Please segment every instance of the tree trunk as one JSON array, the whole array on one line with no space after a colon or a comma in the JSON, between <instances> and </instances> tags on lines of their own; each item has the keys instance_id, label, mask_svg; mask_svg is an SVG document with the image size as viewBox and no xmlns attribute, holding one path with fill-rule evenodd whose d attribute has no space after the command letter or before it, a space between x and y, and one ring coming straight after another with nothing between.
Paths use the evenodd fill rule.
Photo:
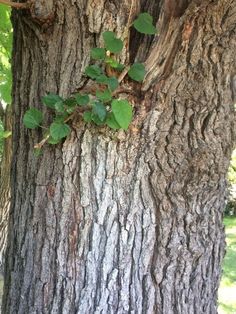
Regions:
<instances>
[{"instance_id":1,"label":"tree trunk","mask_svg":"<svg viewBox=\"0 0 236 314\"><path fill-rule=\"evenodd\" d=\"M4 141L3 155L2 157L0 171L0 273L4 272L3 271L3 267L4 257L7 241L8 217L9 219L10 195L10 171L12 151L12 142L11 137L6 138ZM3 120L4 129L10 131L12 128L12 113L11 106L7 106L6 110L4 111Z\"/></svg>"},{"instance_id":2,"label":"tree trunk","mask_svg":"<svg viewBox=\"0 0 236 314\"><path fill-rule=\"evenodd\" d=\"M225 245L222 217L225 204L226 175L234 138L234 111L233 102L236 59L235 55L236 9L235 0L201 1L182 1L176 9L171 1L138 0L88 1L49 0L45 3L37 0L37 7L31 8L31 13L15 11L13 17L14 28L13 85L14 120L12 180L12 202L10 214L9 244L6 263L3 313L81 313L161 313L166 314L217 313L217 294ZM142 86L136 84L137 96L123 95L135 104L135 118L129 130L116 132L104 128L86 125L81 121L74 122L72 135L61 145L44 147L41 157L34 157L33 147L42 137L41 131L25 130L22 121L23 113L31 106L42 108L39 98L49 92L56 92L65 97L86 85L87 80L81 75L89 61L90 48L102 43L101 33L105 30L115 30L123 39L130 38L121 57L122 61L134 60L145 61L148 73ZM154 38L137 34L133 29L128 37L127 21L141 12L148 11L158 23L160 34ZM50 121L48 110L43 108Z\"/></svg>"}]
</instances>

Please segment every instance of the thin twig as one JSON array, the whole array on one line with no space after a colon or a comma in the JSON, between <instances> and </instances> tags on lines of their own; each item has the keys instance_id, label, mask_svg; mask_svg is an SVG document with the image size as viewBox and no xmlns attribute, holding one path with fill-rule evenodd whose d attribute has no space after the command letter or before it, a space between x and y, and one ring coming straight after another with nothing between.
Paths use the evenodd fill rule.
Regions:
<instances>
[{"instance_id":1,"label":"thin twig","mask_svg":"<svg viewBox=\"0 0 236 314\"><path fill-rule=\"evenodd\" d=\"M124 78L127 74L130 68L130 66L129 66L125 67L125 68L121 73L118 78L118 82L121 83Z\"/></svg>"},{"instance_id":2,"label":"thin twig","mask_svg":"<svg viewBox=\"0 0 236 314\"><path fill-rule=\"evenodd\" d=\"M72 120L75 115L76 111L75 111L67 117L64 121L64 123L66 123L71 120Z\"/></svg>"},{"instance_id":3,"label":"thin twig","mask_svg":"<svg viewBox=\"0 0 236 314\"><path fill-rule=\"evenodd\" d=\"M41 149L48 139L49 139L50 135L48 135L44 138L43 139L43 140L37 144L35 145L34 146L35 149Z\"/></svg>"}]
</instances>

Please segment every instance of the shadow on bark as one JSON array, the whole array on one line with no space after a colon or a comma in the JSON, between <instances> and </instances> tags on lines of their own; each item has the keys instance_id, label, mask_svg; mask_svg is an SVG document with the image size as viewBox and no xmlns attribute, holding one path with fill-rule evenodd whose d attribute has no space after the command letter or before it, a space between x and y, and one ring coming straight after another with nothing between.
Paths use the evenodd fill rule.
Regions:
<instances>
[{"instance_id":1,"label":"shadow on bark","mask_svg":"<svg viewBox=\"0 0 236 314\"><path fill-rule=\"evenodd\" d=\"M6 246L7 236L8 219L9 215L10 197L10 173L12 149L12 141L11 136L4 140L3 154L0 169L0 273L4 272L3 271L4 255ZM10 131L12 128L12 117L11 106L7 106L6 110L3 113L1 110L2 119L3 121L4 129Z\"/></svg>"}]
</instances>

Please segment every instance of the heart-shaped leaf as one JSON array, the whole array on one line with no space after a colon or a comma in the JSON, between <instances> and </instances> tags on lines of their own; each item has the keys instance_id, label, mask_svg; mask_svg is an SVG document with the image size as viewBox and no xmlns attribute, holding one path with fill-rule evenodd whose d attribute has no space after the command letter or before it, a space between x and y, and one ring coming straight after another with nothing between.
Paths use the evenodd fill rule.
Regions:
<instances>
[{"instance_id":1,"label":"heart-shaped leaf","mask_svg":"<svg viewBox=\"0 0 236 314\"><path fill-rule=\"evenodd\" d=\"M103 37L105 44L105 48L111 52L114 53L119 53L123 48L123 44L122 40L121 40L117 38L116 37L115 33L110 31L107 31L103 33Z\"/></svg>"},{"instance_id":2,"label":"heart-shaped leaf","mask_svg":"<svg viewBox=\"0 0 236 314\"><path fill-rule=\"evenodd\" d=\"M65 110L64 106L63 101L58 101L55 105L55 109L56 111L61 113L65 111Z\"/></svg>"},{"instance_id":3,"label":"heart-shaped leaf","mask_svg":"<svg viewBox=\"0 0 236 314\"><path fill-rule=\"evenodd\" d=\"M99 126L104 124L104 121L101 120L97 114L92 113L92 120L95 124Z\"/></svg>"},{"instance_id":4,"label":"heart-shaped leaf","mask_svg":"<svg viewBox=\"0 0 236 314\"><path fill-rule=\"evenodd\" d=\"M90 100L88 95L77 94L75 98L78 105L86 105L88 104Z\"/></svg>"},{"instance_id":5,"label":"heart-shaped leaf","mask_svg":"<svg viewBox=\"0 0 236 314\"><path fill-rule=\"evenodd\" d=\"M134 63L130 68L130 70L128 72L129 77L134 80L139 82L143 81L144 78L146 73L144 65L140 63Z\"/></svg>"},{"instance_id":6,"label":"heart-shaped leaf","mask_svg":"<svg viewBox=\"0 0 236 314\"><path fill-rule=\"evenodd\" d=\"M68 107L75 107L77 104L77 102L75 98L74 97L70 97L66 99L65 98L64 105L66 105Z\"/></svg>"},{"instance_id":7,"label":"heart-shaped leaf","mask_svg":"<svg viewBox=\"0 0 236 314\"><path fill-rule=\"evenodd\" d=\"M97 98L103 102L108 102L112 99L112 95L110 91L110 90L107 89L104 91L97 90L96 93Z\"/></svg>"},{"instance_id":8,"label":"heart-shaped leaf","mask_svg":"<svg viewBox=\"0 0 236 314\"><path fill-rule=\"evenodd\" d=\"M107 81L107 84L110 90L112 91L116 90L119 85L119 82L117 78L115 77L109 77Z\"/></svg>"},{"instance_id":9,"label":"heart-shaped leaf","mask_svg":"<svg viewBox=\"0 0 236 314\"><path fill-rule=\"evenodd\" d=\"M110 67L114 68L118 71L122 71L123 70L125 66L121 64L116 60L115 59L110 57L106 57L105 61Z\"/></svg>"},{"instance_id":10,"label":"heart-shaped leaf","mask_svg":"<svg viewBox=\"0 0 236 314\"><path fill-rule=\"evenodd\" d=\"M132 107L128 101L126 100L113 100L111 105L112 111L114 115L115 119L122 129L123 129L127 130L130 123L132 119Z\"/></svg>"},{"instance_id":11,"label":"heart-shaped leaf","mask_svg":"<svg viewBox=\"0 0 236 314\"><path fill-rule=\"evenodd\" d=\"M61 113L63 114L60 113L56 115L53 121L54 122L60 123L64 123L64 119L65 121L68 117L70 115L66 112Z\"/></svg>"},{"instance_id":12,"label":"heart-shaped leaf","mask_svg":"<svg viewBox=\"0 0 236 314\"><path fill-rule=\"evenodd\" d=\"M58 144L61 140L62 139L57 139L57 140L50 136L47 141L49 144L54 145Z\"/></svg>"},{"instance_id":13,"label":"heart-shaped leaf","mask_svg":"<svg viewBox=\"0 0 236 314\"><path fill-rule=\"evenodd\" d=\"M71 130L69 126L67 124L58 122L53 122L50 127L50 134L53 139L56 140L56 141L68 136L69 135Z\"/></svg>"},{"instance_id":14,"label":"heart-shaped leaf","mask_svg":"<svg viewBox=\"0 0 236 314\"><path fill-rule=\"evenodd\" d=\"M85 73L86 75L93 79L96 79L104 73L101 72L103 72L101 68L97 65L92 65L87 67L86 66Z\"/></svg>"},{"instance_id":15,"label":"heart-shaped leaf","mask_svg":"<svg viewBox=\"0 0 236 314\"><path fill-rule=\"evenodd\" d=\"M43 116L42 112L36 109L36 108L32 108L28 110L27 110L23 118L23 122L26 127L30 129L34 129L40 125L40 124L43 120Z\"/></svg>"},{"instance_id":16,"label":"heart-shaped leaf","mask_svg":"<svg viewBox=\"0 0 236 314\"><path fill-rule=\"evenodd\" d=\"M84 121L88 123L92 121L92 112L90 111L85 111L83 115L83 117Z\"/></svg>"},{"instance_id":17,"label":"heart-shaped leaf","mask_svg":"<svg viewBox=\"0 0 236 314\"><path fill-rule=\"evenodd\" d=\"M106 75L102 74L96 78L96 82L100 84L107 84L108 78Z\"/></svg>"},{"instance_id":18,"label":"heart-shaped leaf","mask_svg":"<svg viewBox=\"0 0 236 314\"><path fill-rule=\"evenodd\" d=\"M99 119L103 122L106 116L107 110L106 112L106 108L103 103L99 102L95 102L93 106L93 113L98 116Z\"/></svg>"},{"instance_id":19,"label":"heart-shaped leaf","mask_svg":"<svg viewBox=\"0 0 236 314\"><path fill-rule=\"evenodd\" d=\"M116 120L114 115L111 111L107 116L106 120L106 124L111 128L115 130L120 129L121 127Z\"/></svg>"},{"instance_id":20,"label":"heart-shaped leaf","mask_svg":"<svg viewBox=\"0 0 236 314\"><path fill-rule=\"evenodd\" d=\"M103 48L95 48L91 49L91 55L92 59L99 60L101 60L105 59L106 55L106 50Z\"/></svg>"},{"instance_id":21,"label":"heart-shaped leaf","mask_svg":"<svg viewBox=\"0 0 236 314\"><path fill-rule=\"evenodd\" d=\"M153 24L153 18L150 14L146 13L140 13L138 17L133 23L134 28L139 32L145 34L153 35L157 33L157 29L156 28Z\"/></svg>"},{"instance_id":22,"label":"heart-shaped leaf","mask_svg":"<svg viewBox=\"0 0 236 314\"><path fill-rule=\"evenodd\" d=\"M56 102L57 103L63 102L63 98L62 98L58 95L51 93L47 95L43 97L42 96L42 100L43 104L44 104L48 107L52 109L55 109Z\"/></svg>"}]
</instances>

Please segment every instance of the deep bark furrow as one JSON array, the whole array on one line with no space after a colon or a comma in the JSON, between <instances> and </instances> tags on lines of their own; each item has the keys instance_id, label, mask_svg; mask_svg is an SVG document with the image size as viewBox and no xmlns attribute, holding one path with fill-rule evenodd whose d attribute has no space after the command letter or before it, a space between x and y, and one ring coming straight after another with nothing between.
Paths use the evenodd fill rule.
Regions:
<instances>
[{"instance_id":1,"label":"deep bark furrow","mask_svg":"<svg viewBox=\"0 0 236 314\"><path fill-rule=\"evenodd\" d=\"M1 232L0 241L0 272L2 275L4 267L3 268L5 257L5 252L7 243L8 229L9 216L10 204L11 195L10 182L10 172L12 153L12 145L11 136L10 138L5 139L3 147L3 155L1 160L0 171L0 234ZM12 131L12 108L8 105L4 112L3 123L5 130Z\"/></svg>"}]
</instances>

